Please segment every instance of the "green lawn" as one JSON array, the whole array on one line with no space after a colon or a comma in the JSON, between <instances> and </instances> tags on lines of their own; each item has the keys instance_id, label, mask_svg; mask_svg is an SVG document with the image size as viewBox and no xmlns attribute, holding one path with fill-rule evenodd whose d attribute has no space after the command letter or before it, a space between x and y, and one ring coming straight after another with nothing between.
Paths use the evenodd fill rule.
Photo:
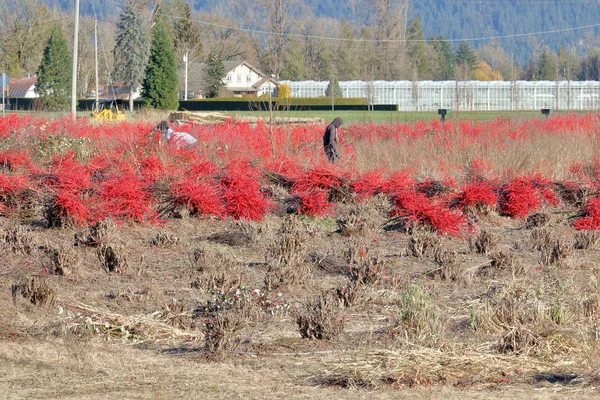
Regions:
<instances>
[{"instance_id":1,"label":"green lawn","mask_svg":"<svg viewBox=\"0 0 600 400\"><path fill-rule=\"evenodd\" d=\"M279 111L272 114L277 117L319 117L331 122L335 117L341 117L346 125L350 124L371 123L378 124L401 123L411 123L415 121L427 121L440 118L436 112L402 111ZM459 112L453 111L445 120L467 120L480 121L494 119L499 117L504 119L513 118L522 119L545 118L539 111L467 111ZM52 119L69 116L70 112L37 112L17 111L18 114L30 114L42 116ZM252 116L261 116L268 119L269 113L265 111L234 111L222 113L229 115ZM155 118L166 118L169 112L156 110ZM137 116L133 113L126 111L126 120L130 121L135 120ZM77 111L78 118L91 116L89 111ZM556 111L551 115L567 114L567 111ZM6 113L15 113L15 111L7 111Z\"/></svg>"},{"instance_id":2,"label":"green lawn","mask_svg":"<svg viewBox=\"0 0 600 400\"><path fill-rule=\"evenodd\" d=\"M416 121L439 119L437 112L397 111L283 111L272 113L277 117L319 117L331 122L335 117L341 117L346 124L371 122L377 124L400 123L410 123ZM540 111L492 111L462 112L452 111L451 115L447 116L445 120L488 120L498 118L517 118L521 119L540 118L544 118ZM269 113L265 111L239 111L235 112L227 112L228 115L253 116L262 116L268 119ZM566 112L555 112L551 115L566 114Z\"/></svg>"}]
</instances>

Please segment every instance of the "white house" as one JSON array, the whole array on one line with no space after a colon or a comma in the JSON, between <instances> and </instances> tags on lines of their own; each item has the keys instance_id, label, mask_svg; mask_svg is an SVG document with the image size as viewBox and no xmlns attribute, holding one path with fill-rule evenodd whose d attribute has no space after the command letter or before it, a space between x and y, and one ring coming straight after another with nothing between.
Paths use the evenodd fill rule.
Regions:
<instances>
[{"instance_id":1,"label":"white house","mask_svg":"<svg viewBox=\"0 0 600 400\"><path fill-rule=\"evenodd\" d=\"M273 78L269 77L257 68L245 61L224 61L225 77L223 81L227 90L231 91L234 95L239 96L247 94L255 94L258 96L271 92L275 96L275 90L279 82Z\"/></svg>"},{"instance_id":2,"label":"white house","mask_svg":"<svg viewBox=\"0 0 600 400\"><path fill-rule=\"evenodd\" d=\"M8 94L7 92L9 98L36 98L40 96L35 92L35 86L37 82L37 78L33 77L31 78L11 78L9 82L8 89Z\"/></svg>"}]
</instances>

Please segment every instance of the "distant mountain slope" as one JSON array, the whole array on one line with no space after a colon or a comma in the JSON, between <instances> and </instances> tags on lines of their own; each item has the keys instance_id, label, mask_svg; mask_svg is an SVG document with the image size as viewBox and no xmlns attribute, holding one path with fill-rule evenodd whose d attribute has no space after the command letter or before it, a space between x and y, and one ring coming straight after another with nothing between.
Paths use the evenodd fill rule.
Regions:
<instances>
[{"instance_id":1,"label":"distant mountain slope","mask_svg":"<svg viewBox=\"0 0 600 400\"><path fill-rule=\"evenodd\" d=\"M421 19L425 37L442 34L453 40L497 37L507 51L515 54L515 60L524 63L529 59L533 44L546 45L556 51L559 45L568 46L585 46L586 34L600 35L600 28L574 29L582 26L600 24L600 0L433 0L412 0L410 6L410 16L418 15ZM302 0L315 15L340 19L344 17L350 21L356 20L351 10L363 0ZM233 9L233 3L238 0L188 0L194 10L211 10L218 9L225 13ZM102 15L121 11L116 1L95 2L97 13ZM70 0L41 0L52 7L72 8L74 2ZM92 2L82 2L80 7L83 14L93 14ZM476 47L485 41L481 40L471 40L470 44ZM526 34L549 31L559 32L531 35Z\"/></svg>"}]
</instances>

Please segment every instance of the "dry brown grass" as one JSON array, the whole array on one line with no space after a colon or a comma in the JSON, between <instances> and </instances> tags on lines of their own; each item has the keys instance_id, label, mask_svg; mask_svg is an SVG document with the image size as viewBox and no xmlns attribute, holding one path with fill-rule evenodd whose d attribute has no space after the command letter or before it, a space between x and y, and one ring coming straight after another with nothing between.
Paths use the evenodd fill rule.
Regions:
<instances>
[{"instance_id":1,"label":"dry brown grass","mask_svg":"<svg viewBox=\"0 0 600 400\"><path fill-rule=\"evenodd\" d=\"M206 379L215 382L214 398L248 395L250 389L272 398L300 392L304 398L395 398L400 395L444 393L446 398L465 397L470 393L487 398L493 393L507 397L515 389L583 393L600 378L597 345L600 335L600 287L594 250L567 251L577 233L553 214L552 224L525 230L522 223L493 215L481 217L481 231L494 232L494 247L486 241L479 253L472 238L450 238L424 231L385 231L353 203L336 206L336 218L350 225L363 220L368 229L345 236L337 233L333 220L273 217L260 223L191 219L168 221L163 228L180 239L176 245L152 246L153 228L127 225L106 235L88 227L77 232L76 246L69 246L75 230L33 228L32 234L44 247L27 252L14 252L4 243L0 265L0 285L14 288L14 305L11 291L0 292L0 349L12 371L11 386L19 398L59 397L69 381L77 398L105 398L108 380L119 388L120 396L183 398L206 392ZM74 252L79 262L71 275L48 274L36 260L48 267L61 249ZM136 261L116 274L105 272L118 255L98 259L98 252L116 243L112 250ZM206 238L225 232L242 232L250 239L239 246ZM143 369L149 380L138 387L122 377ZM542 265L541 258L544 247L557 253L550 265ZM25 379L36 373L36 392L27 392ZM2 233L14 228L13 221L0 220ZM383 208L369 208L376 219L386 214ZM411 237L428 244L409 249ZM123 369L140 359L148 361L132 370ZM54 354L58 342L65 351L62 359ZM165 392L160 379L168 380L171 390ZM143 270L137 268L137 256L143 256ZM186 393L186 382L197 390ZM0 382L0 392L9 388L5 382Z\"/></svg>"},{"instance_id":2,"label":"dry brown grass","mask_svg":"<svg viewBox=\"0 0 600 400\"><path fill-rule=\"evenodd\" d=\"M546 174L556 180L570 179L571 175L569 168L572 164L581 160L591 160L596 153L595 139L589 135L565 135L548 137L541 132L528 132L528 141L511 140L508 136L501 152L498 147L473 144L466 146L458 140L449 140L448 146L443 148L432 146L430 136L403 141L401 146L384 141L367 141L357 140L353 143L356 155L354 163L358 170L370 170L381 168L392 170L401 170L410 165L418 175L443 181L449 171L440 172L439 162L449 165L467 165L474 157L490 162L492 174L504 171L519 171L524 174L540 172L540 166L545 167ZM457 175L463 171L455 170ZM569 151L561 151L567 147Z\"/></svg>"}]
</instances>

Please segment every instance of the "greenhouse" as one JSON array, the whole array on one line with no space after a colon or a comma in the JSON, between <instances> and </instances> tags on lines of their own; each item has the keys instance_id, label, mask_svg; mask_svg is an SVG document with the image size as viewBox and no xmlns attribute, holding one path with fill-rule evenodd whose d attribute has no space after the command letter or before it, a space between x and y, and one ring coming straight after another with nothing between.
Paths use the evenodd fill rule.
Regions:
<instances>
[{"instance_id":1,"label":"greenhouse","mask_svg":"<svg viewBox=\"0 0 600 400\"><path fill-rule=\"evenodd\" d=\"M458 110L480 111L495 110L538 110L543 109L566 110L591 110L600 108L600 84L596 81L414 81L340 81L339 84L344 98L365 98L369 105L397 105L400 111L434 111L442 108ZM290 87L291 97L324 97L330 81L281 81Z\"/></svg>"}]
</instances>

